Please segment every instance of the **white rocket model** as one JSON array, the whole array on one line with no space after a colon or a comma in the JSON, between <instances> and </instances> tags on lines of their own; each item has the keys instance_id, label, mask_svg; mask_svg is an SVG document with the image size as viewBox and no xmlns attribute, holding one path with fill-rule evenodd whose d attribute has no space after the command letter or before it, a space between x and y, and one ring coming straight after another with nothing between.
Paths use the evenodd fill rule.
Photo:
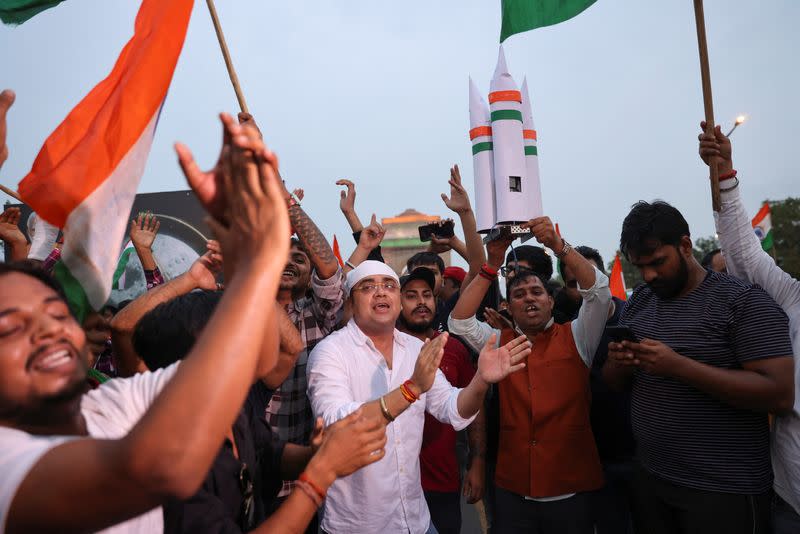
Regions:
<instances>
[{"instance_id":1,"label":"white rocket model","mask_svg":"<svg viewBox=\"0 0 800 534\"><path fill-rule=\"evenodd\" d=\"M475 205L477 229L479 233L488 233L496 223L495 208L495 195L493 175L493 143L489 107L470 77L469 84L470 139L472 143L473 166L475 193Z\"/></svg>"},{"instance_id":2,"label":"white rocket model","mask_svg":"<svg viewBox=\"0 0 800 534\"><path fill-rule=\"evenodd\" d=\"M507 67L503 50L501 45L496 69L490 84L489 98L493 139L496 224L511 224L529 221L530 206L526 204L523 192L527 169L524 152L523 131L523 120L521 110L522 96Z\"/></svg>"},{"instance_id":3,"label":"white rocket model","mask_svg":"<svg viewBox=\"0 0 800 534\"><path fill-rule=\"evenodd\" d=\"M527 79L525 78L521 87L522 101L523 127L524 151L526 163L527 178L523 193L530 208L530 218L536 218L544 215L542 204L542 200L539 171L537 140L537 133L535 128L527 83Z\"/></svg>"},{"instance_id":4,"label":"white rocket model","mask_svg":"<svg viewBox=\"0 0 800 534\"><path fill-rule=\"evenodd\" d=\"M495 72L490 84L489 110L474 83L470 77L470 137L472 144L475 190L476 220L479 232L490 233L497 228L510 226L513 235L526 234L517 225L543 215L537 149L537 135L534 124L526 79L520 92L507 67L504 52L501 45Z\"/></svg>"}]
</instances>

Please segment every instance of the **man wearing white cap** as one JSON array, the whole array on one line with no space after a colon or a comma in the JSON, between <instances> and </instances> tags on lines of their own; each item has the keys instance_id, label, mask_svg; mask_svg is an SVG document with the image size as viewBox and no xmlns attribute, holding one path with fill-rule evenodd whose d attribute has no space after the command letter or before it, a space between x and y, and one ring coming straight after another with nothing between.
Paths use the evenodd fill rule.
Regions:
<instances>
[{"instance_id":1,"label":"man wearing white cap","mask_svg":"<svg viewBox=\"0 0 800 534\"><path fill-rule=\"evenodd\" d=\"M481 351L476 376L465 389L453 388L438 369L448 335L444 333L433 340L423 342L396 329L395 324L401 312L399 279L390 267L378 261L365 261L347 275L346 288L354 316L343 329L330 335L315 347L308 361L308 393L314 413L330 425L361 407L365 415L383 419L387 425L386 455L383 459L353 475L335 482L328 490L322 528L327 533L366 534L404 532L415 534L435 533L421 488L419 461L425 411L460 431L472 421L480 408L489 383L494 383L525 366L523 361L530 351L530 345L522 336L495 350L491 341Z\"/></svg>"}]
</instances>

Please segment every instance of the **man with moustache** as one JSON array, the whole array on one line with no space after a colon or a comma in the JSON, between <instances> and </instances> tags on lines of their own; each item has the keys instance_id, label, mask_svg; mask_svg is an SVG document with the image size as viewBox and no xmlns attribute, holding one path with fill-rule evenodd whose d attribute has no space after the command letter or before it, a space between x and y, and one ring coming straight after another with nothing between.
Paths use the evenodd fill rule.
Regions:
<instances>
[{"instance_id":1,"label":"man with moustache","mask_svg":"<svg viewBox=\"0 0 800 534\"><path fill-rule=\"evenodd\" d=\"M343 288L344 276L329 244L317 226L300 205L296 198L284 188L283 193L288 206L290 219L296 237L292 237L289 256L282 274L277 300L284 306L289 317L300 333L303 343L303 348L297 358L296 364L286 379L274 392L266 408L266 419L272 431L284 442L307 446L315 424L307 394L306 368L308 356L315 346L336 327L344 302ZM291 492L292 483L286 480L279 496L284 497Z\"/></svg>"},{"instance_id":2,"label":"man with moustache","mask_svg":"<svg viewBox=\"0 0 800 534\"><path fill-rule=\"evenodd\" d=\"M781 414L792 411L794 399L792 350L786 314L762 289L731 276L704 269L693 256L688 223L676 208L662 201L636 203L623 222L619 249L640 271L645 282L634 291L620 318L620 324L628 326L637 340L609 344L609 358L604 368L604 376L614 387L632 387L632 424L640 467L635 475L632 507L635 531L656 534L678 533L739 534L768 531L773 474L770 466L768 413Z\"/></svg>"},{"instance_id":3,"label":"man with moustache","mask_svg":"<svg viewBox=\"0 0 800 534\"><path fill-rule=\"evenodd\" d=\"M526 372L513 374L498 384L500 430L495 480L496 485L492 533L591 534L593 530L589 493L603 486L603 475L590 424L590 400L589 379L592 360L603 333L610 307L611 297L607 278L557 234L550 218L542 217L525 223L539 242L551 249L574 273L583 302L576 320L563 325L555 323L552 316L554 302L548 281L549 275L517 266L506 290L513 325L498 333L475 316L483 296L494 281L513 237L502 237L487 244L487 261L479 275L463 290L449 321L450 331L458 335L474 348L497 336L502 342L523 332L533 347Z\"/></svg>"},{"instance_id":4,"label":"man with moustache","mask_svg":"<svg viewBox=\"0 0 800 534\"><path fill-rule=\"evenodd\" d=\"M309 359L308 370L309 397L316 415L331 424L360 408L365 417L383 419L387 427L386 456L365 471L337 482L328 490L321 529L330 534L364 534L406 532L410 534L435 533L421 488L419 462L425 411L459 430L466 427L481 408L488 386L523 368L521 362L530 351L528 342L520 335L497 349L492 339L484 345L478 360L478 372L464 389L458 389L449 384L439 368L449 334L445 333L425 342L398 331L395 326L401 311L399 279L394 271L384 263L367 260L347 274L347 293L354 316L344 328L333 333L316 346Z\"/></svg>"},{"instance_id":5,"label":"man with moustache","mask_svg":"<svg viewBox=\"0 0 800 534\"><path fill-rule=\"evenodd\" d=\"M456 451L456 432L452 426L440 422L426 412L420 459L421 482L433 523L439 534L458 534L461 530L460 472ZM439 333L434 330L436 303L434 295L435 275L430 269L419 267L400 279L401 295L401 313L396 326L399 330L422 341L435 338ZM483 498L486 438L485 416L482 410L467 428L469 444L470 461L464 482L464 494L471 504ZM447 341L439 368L451 385L460 388L466 387L475 375L475 368L471 361L468 349L458 340L451 336Z\"/></svg>"}]
</instances>

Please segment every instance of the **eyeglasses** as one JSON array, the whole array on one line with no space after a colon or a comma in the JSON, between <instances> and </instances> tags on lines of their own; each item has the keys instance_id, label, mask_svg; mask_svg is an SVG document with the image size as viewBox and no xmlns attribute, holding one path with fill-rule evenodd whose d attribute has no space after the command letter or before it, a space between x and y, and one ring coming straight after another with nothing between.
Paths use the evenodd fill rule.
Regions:
<instances>
[{"instance_id":1,"label":"eyeglasses","mask_svg":"<svg viewBox=\"0 0 800 534\"><path fill-rule=\"evenodd\" d=\"M399 284L396 282L388 282L384 283L370 283L354 288L354 290L360 291L366 294L374 294L379 288L383 288L387 293L393 293L399 290Z\"/></svg>"},{"instance_id":2,"label":"eyeglasses","mask_svg":"<svg viewBox=\"0 0 800 534\"><path fill-rule=\"evenodd\" d=\"M513 267L506 266L502 266L499 270L500 274L504 277L508 277L509 274L517 274L525 272L526 273L531 272L535 272L531 269L527 268L523 266L511 266Z\"/></svg>"}]
</instances>

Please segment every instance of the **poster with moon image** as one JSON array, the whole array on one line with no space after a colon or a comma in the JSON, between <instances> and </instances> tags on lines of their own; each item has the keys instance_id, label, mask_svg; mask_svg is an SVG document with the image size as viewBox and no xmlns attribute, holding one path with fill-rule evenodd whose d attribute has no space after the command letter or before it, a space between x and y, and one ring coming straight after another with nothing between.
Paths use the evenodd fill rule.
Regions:
<instances>
[{"instance_id":1,"label":"poster with moon image","mask_svg":"<svg viewBox=\"0 0 800 534\"><path fill-rule=\"evenodd\" d=\"M158 234L153 244L153 254L160 270L166 281L187 271L193 262L206 251L206 244L210 231L204 222L205 212L191 191L166 192L137 194L131 212L128 216L129 221L135 219L140 212L150 212L156 216L161 223ZM116 306L121 302L135 298L146 290L144 273L137 254L131 254L123 275L116 287L112 288L109 304ZM19 207L21 211L20 228L30 241L29 228L33 224L28 224L32 214L31 208L23 204L6 204L6 208L12 206ZM108 245L115 248L119 255L130 243L127 233L123 242ZM5 258L10 254L6 247Z\"/></svg>"}]
</instances>

